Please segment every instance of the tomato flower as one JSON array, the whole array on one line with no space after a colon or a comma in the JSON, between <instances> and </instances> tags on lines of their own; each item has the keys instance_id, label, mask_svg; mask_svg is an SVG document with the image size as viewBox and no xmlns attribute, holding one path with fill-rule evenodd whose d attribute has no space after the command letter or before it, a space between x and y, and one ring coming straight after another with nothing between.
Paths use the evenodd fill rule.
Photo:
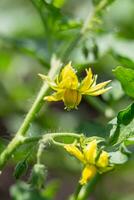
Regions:
<instances>
[{"instance_id":1,"label":"tomato flower","mask_svg":"<svg viewBox=\"0 0 134 200\"><path fill-rule=\"evenodd\" d=\"M93 75L92 72L91 68L90 67L87 71L86 69L86 77L80 82L79 83L78 78L75 71L71 65L71 62L69 62L62 70L59 75L56 79L55 81L51 80L49 77L42 74L39 74L39 76L49 84L52 89L56 91L52 95L44 97L44 100L51 101L63 101L65 105L65 108L69 110L77 107L80 103L83 95L97 96L102 94L109 90L112 87L105 88L105 87L110 81L111 80L107 81L97 84L96 85L97 75Z\"/></svg>"},{"instance_id":2,"label":"tomato flower","mask_svg":"<svg viewBox=\"0 0 134 200\"><path fill-rule=\"evenodd\" d=\"M97 142L98 141L94 140L90 142L84 147L79 148L75 145L77 144L68 144L64 146L67 152L75 157L84 164L84 169L83 169L81 178L79 182L82 185L86 184L90 179L94 177L97 172L102 173L111 169L109 162L109 156L108 152L107 152L103 150L100 153L98 157L98 151Z\"/></svg>"}]
</instances>

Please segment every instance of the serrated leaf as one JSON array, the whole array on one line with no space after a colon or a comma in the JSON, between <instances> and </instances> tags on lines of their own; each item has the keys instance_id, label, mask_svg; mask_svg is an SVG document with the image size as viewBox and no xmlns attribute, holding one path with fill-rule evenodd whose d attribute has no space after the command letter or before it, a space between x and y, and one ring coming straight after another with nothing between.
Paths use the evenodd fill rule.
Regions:
<instances>
[{"instance_id":1,"label":"serrated leaf","mask_svg":"<svg viewBox=\"0 0 134 200\"><path fill-rule=\"evenodd\" d=\"M108 124L112 125L112 128L110 132L110 143L114 144L119 143L126 142L130 140L132 145L132 141L133 143L134 144L133 140L131 139L134 138L134 102L133 104L118 113L117 118L113 118L115 119L113 120Z\"/></svg>"},{"instance_id":2,"label":"serrated leaf","mask_svg":"<svg viewBox=\"0 0 134 200\"><path fill-rule=\"evenodd\" d=\"M125 68L121 66L119 66L113 70L113 72L116 77L121 83L122 86L124 90L127 95L134 98L134 71L133 69Z\"/></svg>"}]
</instances>

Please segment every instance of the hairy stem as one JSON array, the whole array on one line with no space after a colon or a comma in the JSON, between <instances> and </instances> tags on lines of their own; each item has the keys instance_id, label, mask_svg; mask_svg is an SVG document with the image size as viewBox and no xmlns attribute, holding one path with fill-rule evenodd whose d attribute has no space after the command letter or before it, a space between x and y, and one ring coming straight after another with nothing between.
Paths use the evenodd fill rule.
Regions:
<instances>
[{"instance_id":1,"label":"hairy stem","mask_svg":"<svg viewBox=\"0 0 134 200\"><path fill-rule=\"evenodd\" d=\"M59 137L65 138L63 137L69 137L78 138L78 139L83 136L83 134L69 133L49 133L47 134L42 135L31 137L24 137L22 141L21 139L21 144L24 144L32 142L38 142L40 140L53 139L53 140ZM57 144L60 143L59 141Z\"/></svg>"},{"instance_id":2,"label":"hairy stem","mask_svg":"<svg viewBox=\"0 0 134 200\"><path fill-rule=\"evenodd\" d=\"M0 156L0 169L2 169L5 165L8 160L12 155L17 148L22 145L28 143L42 141L44 143L45 143L50 140L52 143L53 144L59 146L63 146L66 144L61 142L56 142L55 139L59 137L65 138L64 137L80 138L82 135L83 134L67 133L50 133L48 134L32 137L28 137L21 135L16 135L13 139L9 144L7 147ZM40 157L39 155L38 157ZM40 154L40 151L39 152Z\"/></svg>"},{"instance_id":3,"label":"hairy stem","mask_svg":"<svg viewBox=\"0 0 134 200\"><path fill-rule=\"evenodd\" d=\"M32 122L35 117L36 114L36 112L37 114L41 107L43 102L43 98L47 92L49 88L48 84L45 82L44 82L33 104L31 108L27 114L21 126L15 136L3 152L1 153L0 158L0 169L2 169L15 150L21 143L23 139L23 138L26 134L27 131L29 127L31 122ZM55 62L55 67L53 64L48 74L49 77L53 79L55 77L61 66L59 62Z\"/></svg>"}]
</instances>

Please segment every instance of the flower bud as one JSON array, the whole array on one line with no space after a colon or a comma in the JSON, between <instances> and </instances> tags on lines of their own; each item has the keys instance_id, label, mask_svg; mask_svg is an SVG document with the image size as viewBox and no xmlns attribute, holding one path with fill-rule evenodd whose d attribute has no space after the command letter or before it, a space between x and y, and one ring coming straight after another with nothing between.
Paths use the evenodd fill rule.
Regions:
<instances>
[{"instance_id":1,"label":"flower bud","mask_svg":"<svg viewBox=\"0 0 134 200\"><path fill-rule=\"evenodd\" d=\"M14 177L17 179L18 179L27 171L28 167L27 161L26 160L22 160L24 161L21 161L16 165L14 173Z\"/></svg>"},{"instance_id":2,"label":"flower bud","mask_svg":"<svg viewBox=\"0 0 134 200\"><path fill-rule=\"evenodd\" d=\"M45 184L47 175L47 171L44 165L42 164L35 164L32 170L31 177L30 176L30 181L29 181L32 185L33 186L39 189L41 189Z\"/></svg>"}]
</instances>

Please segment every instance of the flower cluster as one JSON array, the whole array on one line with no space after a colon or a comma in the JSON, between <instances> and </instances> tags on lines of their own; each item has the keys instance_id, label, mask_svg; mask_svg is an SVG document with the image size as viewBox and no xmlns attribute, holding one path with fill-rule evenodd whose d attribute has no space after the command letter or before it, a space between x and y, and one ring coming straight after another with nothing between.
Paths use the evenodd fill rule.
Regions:
<instances>
[{"instance_id":1,"label":"flower cluster","mask_svg":"<svg viewBox=\"0 0 134 200\"><path fill-rule=\"evenodd\" d=\"M84 164L84 168L82 172L82 176L79 182L80 182L81 185L85 184L93 177L94 177L97 172L102 173L107 171L110 169L111 169L109 161L109 156L108 152L107 152L103 150L99 151L99 149L97 146L97 142L96 140L92 140L92 141L88 143L88 144L83 147L77 148L79 147L75 144L68 144L64 146L67 152L75 157Z\"/></svg>"},{"instance_id":2,"label":"flower cluster","mask_svg":"<svg viewBox=\"0 0 134 200\"><path fill-rule=\"evenodd\" d=\"M107 81L97 84L96 85L97 75L93 75L91 69L86 70L86 77L80 82L79 83L78 78L75 71L71 65L71 62L65 66L57 77L55 81L51 80L49 77L42 74L39 74L40 77L47 82L52 89L56 91L50 96L46 96L45 95L44 100L51 101L63 101L65 105L65 109L66 108L69 110L77 107L81 101L83 95L97 96L102 94L109 90L112 87L105 88L105 86L111 81Z\"/></svg>"}]
</instances>

